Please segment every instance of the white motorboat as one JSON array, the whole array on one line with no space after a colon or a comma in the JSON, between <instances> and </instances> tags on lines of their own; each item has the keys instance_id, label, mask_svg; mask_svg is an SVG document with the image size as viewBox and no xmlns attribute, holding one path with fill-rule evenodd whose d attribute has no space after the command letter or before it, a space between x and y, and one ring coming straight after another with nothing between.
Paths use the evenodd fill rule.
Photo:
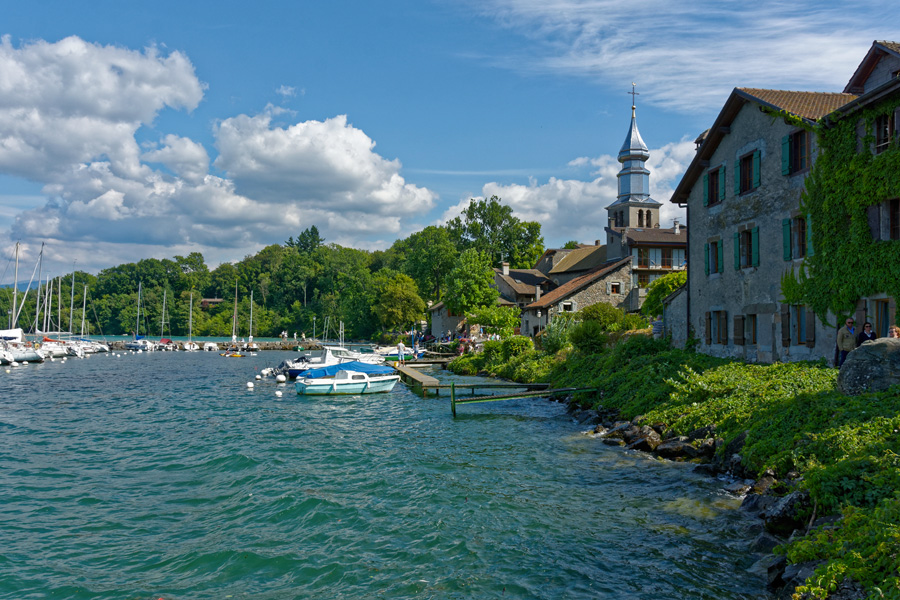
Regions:
<instances>
[{"instance_id":1,"label":"white motorboat","mask_svg":"<svg viewBox=\"0 0 900 600\"><path fill-rule=\"evenodd\" d=\"M354 395L390 392L399 380L400 376L395 374L387 375L372 375L363 372L348 370L340 370L332 377L311 378L303 377L298 378L295 383L295 389L299 395Z\"/></svg>"},{"instance_id":2,"label":"white motorboat","mask_svg":"<svg viewBox=\"0 0 900 600\"><path fill-rule=\"evenodd\" d=\"M205 342L203 346L203 351L213 352L217 352L219 351L219 347L217 343L213 342Z\"/></svg>"}]
</instances>

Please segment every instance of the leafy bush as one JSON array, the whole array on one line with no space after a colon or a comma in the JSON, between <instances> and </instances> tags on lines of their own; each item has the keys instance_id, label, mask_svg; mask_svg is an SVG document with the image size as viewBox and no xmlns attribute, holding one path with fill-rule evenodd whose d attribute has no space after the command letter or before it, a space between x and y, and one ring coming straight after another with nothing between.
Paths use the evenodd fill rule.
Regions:
<instances>
[{"instance_id":1,"label":"leafy bush","mask_svg":"<svg viewBox=\"0 0 900 600\"><path fill-rule=\"evenodd\" d=\"M586 320L574 326L569 333L569 340L578 352L582 354L596 354L604 351L609 341L608 331L600 321L596 320Z\"/></svg>"},{"instance_id":2,"label":"leafy bush","mask_svg":"<svg viewBox=\"0 0 900 600\"><path fill-rule=\"evenodd\" d=\"M512 358L534 349L533 341L528 337L519 335L507 338L502 341L502 352L504 361L507 362Z\"/></svg>"},{"instance_id":3,"label":"leafy bush","mask_svg":"<svg viewBox=\"0 0 900 600\"><path fill-rule=\"evenodd\" d=\"M601 302L587 307L578 312L579 319L583 322L595 322L599 324L603 331L616 331L621 329L625 314L623 310L616 308L609 303Z\"/></svg>"},{"instance_id":4,"label":"leafy bush","mask_svg":"<svg viewBox=\"0 0 900 600\"><path fill-rule=\"evenodd\" d=\"M651 326L648 320L638 313L626 313L623 318L621 330L627 331L645 329Z\"/></svg>"},{"instance_id":5,"label":"leafy bush","mask_svg":"<svg viewBox=\"0 0 900 600\"><path fill-rule=\"evenodd\" d=\"M647 294L641 308L641 312L648 317L654 317L663 314L663 299L687 282L687 272L683 270L669 273L651 282L647 289Z\"/></svg>"},{"instance_id":6,"label":"leafy bush","mask_svg":"<svg viewBox=\"0 0 900 600\"><path fill-rule=\"evenodd\" d=\"M557 317L553 319L547 327L542 333L540 340L543 350L551 355L555 354L565 347L569 341L569 333L573 327L574 319L562 318Z\"/></svg>"},{"instance_id":7,"label":"leafy bush","mask_svg":"<svg viewBox=\"0 0 900 600\"><path fill-rule=\"evenodd\" d=\"M486 364L500 364L503 360L503 345L501 341L495 340L484 341L482 350L483 358L483 362Z\"/></svg>"}]
</instances>

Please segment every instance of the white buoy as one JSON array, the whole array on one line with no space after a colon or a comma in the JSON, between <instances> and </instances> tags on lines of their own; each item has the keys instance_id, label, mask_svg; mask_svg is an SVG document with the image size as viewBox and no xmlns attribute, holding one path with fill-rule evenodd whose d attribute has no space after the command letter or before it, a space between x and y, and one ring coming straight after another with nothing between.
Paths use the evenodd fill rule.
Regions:
<instances>
[{"instance_id":1,"label":"white buoy","mask_svg":"<svg viewBox=\"0 0 900 600\"><path fill-rule=\"evenodd\" d=\"M280 374L276 376L276 382L279 383L285 383L287 378L286 377L284 374Z\"/></svg>"},{"instance_id":2,"label":"white buoy","mask_svg":"<svg viewBox=\"0 0 900 600\"><path fill-rule=\"evenodd\" d=\"M252 382L247 382L247 388L250 389L254 388L254 383Z\"/></svg>"},{"instance_id":3,"label":"white buoy","mask_svg":"<svg viewBox=\"0 0 900 600\"><path fill-rule=\"evenodd\" d=\"M9 364L14 367L20 366L19 365L19 363L17 361L13 361Z\"/></svg>"},{"instance_id":4,"label":"white buoy","mask_svg":"<svg viewBox=\"0 0 900 600\"><path fill-rule=\"evenodd\" d=\"M255 378L258 381L262 379L262 376L258 374L257 374Z\"/></svg>"},{"instance_id":5,"label":"white buoy","mask_svg":"<svg viewBox=\"0 0 900 600\"><path fill-rule=\"evenodd\" d=\"M276 397L282 397L282 391L279 390L275 392Z\"/></svg>"}]
</instances>

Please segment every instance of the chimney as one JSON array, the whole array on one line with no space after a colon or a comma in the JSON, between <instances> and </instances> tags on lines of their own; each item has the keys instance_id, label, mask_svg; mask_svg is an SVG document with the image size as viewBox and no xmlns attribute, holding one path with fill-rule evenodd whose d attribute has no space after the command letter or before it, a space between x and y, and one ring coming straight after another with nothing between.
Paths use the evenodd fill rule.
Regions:
<instances>
[{"instance_id":1,"label":"chimney","mask_svg":"<svg viewBox=\"0 0 900 600\"><path fill-rule=\"evenodd\" d=\"M675 236L680 235L680 225L677 219L673 221L674 232Z\"/></svg>"},{"instance_id":2,"label":"chimney","mask_svg":"<svg viewBox=\"0 0 900 600\"><path fill-rule=\"evenodd\" d=\"M535 301L539 300L541 297L541 286L539 285L535 285Z\"/></svg>"},{"instance_id":3,"label":"chimney","mask_svg":"<svg viewBox=\"0 0 900 600\"><path fill-rule=\"evenodd\" d=\"M597 239L596 241L595 239L595 246L600 246L602 245L601 240Z\"/></svg>"},{"instance_id":4,"label":"chimney","mask_svg":"<svg viewBox=\"0 0 900 600\"><path fill-rule=\"evenodd\" d=\"M507 262L502 262L501 267L502 265L502 273L505 277L509 275L509 263Z\"/></svg>"}]
</instances>

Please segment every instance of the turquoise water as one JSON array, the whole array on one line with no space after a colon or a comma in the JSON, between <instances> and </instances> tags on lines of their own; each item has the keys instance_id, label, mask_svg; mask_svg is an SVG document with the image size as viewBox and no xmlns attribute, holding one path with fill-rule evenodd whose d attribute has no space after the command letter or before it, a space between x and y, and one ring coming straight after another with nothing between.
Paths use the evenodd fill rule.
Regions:
<instances>
[{"instance_id":1,"label":"turquoise water","mask_svg":"<svg viewBox=\"0 0 900 600\"><path fill-rule=\"evenodd\" d=\"M712 482L691 473L689 467L606 446L584 434L560 404L534 399L461 406L454 421L447 397L420 399L400 384L390 395L309 399L267 380L246 388L258 369L276 364L290 353L266 352L240 360L211 353L154 353L51 362L0 371L0 598L7 599L446 598L764 598L763 582L746 571L755 558L746 551L752 521Z\"/></svg>"}]
</instances>

